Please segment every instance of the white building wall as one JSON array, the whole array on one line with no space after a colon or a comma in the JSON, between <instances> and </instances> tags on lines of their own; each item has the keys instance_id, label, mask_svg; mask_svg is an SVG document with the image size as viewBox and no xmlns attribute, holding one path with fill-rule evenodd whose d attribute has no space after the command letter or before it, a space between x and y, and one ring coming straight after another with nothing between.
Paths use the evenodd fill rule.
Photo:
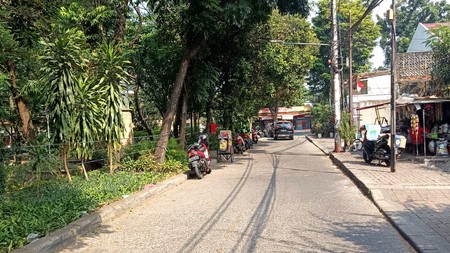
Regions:
<instances>
[{"instance_id":1,"label":"white building wall","mask_svg":"<svg viewBox=\"0 0 450 253\"><path fill-rule=\"evenodd\" d=\"M368 95L390 95L390 91L391 79L390 75L384 75L382 76L372 77L367 79L368 91Z\"/></svg>"},{"instance_id":2,"label":"white building wall","mask_svg":"<svg viewBox=\"0 0 450 253\"><path fill-rule=\"evenodd\" d=\"M419 23L407 51L407 53L420 52L426 52L431 51L431 48L426 45L426 42L430 35L427 28L421 23Z\"/></svg>"},{"instance_id":3,"label":"white building wall","mask_svg":"<svg viewBox=\"0 0 450 253\"><path fill-rule=\"evenodd\" d=\"M377 116L376 109L374 108L359 110L355 109L389 102L391 95L390 97L391 75L383 75L381 76L367 78L368 94L361 94L353 96L353 104L354 112L353 110L354 122L358 122L358 128L364 125L369 124L375 124ZM379 107L378 109L380 117L383 118L383 117L390 121L390 108L388 104L387 106Z\"/></svg>"}]
</instances>

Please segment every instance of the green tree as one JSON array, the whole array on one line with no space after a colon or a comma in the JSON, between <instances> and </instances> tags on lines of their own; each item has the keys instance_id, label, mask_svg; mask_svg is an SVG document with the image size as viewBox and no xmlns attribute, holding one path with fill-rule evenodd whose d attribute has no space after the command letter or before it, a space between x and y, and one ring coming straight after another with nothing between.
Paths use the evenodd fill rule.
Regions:
<instances>
[{"instance_id":1,"label":"green tree","mask_svg":"<svg viewBox=\"0 0 450 253\"><path fill-rule=\"evenodd\" d=\"M395 2L397 3L396 10L396 21L397 51L398 53L402 53L406 52L419 22L424 23L446 22L449 20L450 10L450 5L444 0L434 2L427 0L401 0ZM381 28L381 34L380 45L385 54L385 66L390 66L391 44L391 22L384 17L377 16L378 24Z\"/></svg>"},{"instance_id":2,"label":"green tree","mask_svg":"<svg viewBox=\"0 0 450 253\"><path fill-rule=\"evenodd\" d=\"M160 136L155 153L157 161L161 163L165 160L166 149L169 138L172 121L176 113L179 100L183 85L190 62L197 54L202 46L214 33L223 32L216 28L224 28L220 24L224 23L229 24L230 31L232 28L259 22L267 16L273 5L272 1L238 1L231 3L226 3L216 0L210 0L206 1L197 1L189 2L185 15L181 15L186 18L184 22L186 28L183 37L185 52L182 57L180 66L163 120Z\"/></svg>"},{"instance_id":3,"label":"green tree","mask_svg":"<svg viewBox=\"0 0 450 253\"><path fill-rule=\"evenodd\" d=\"M75 118L72 114L75 112L76 98L78 93L78 78L84 75L88 60L85 57L86 53L85 48L85 39L84 34L76 29L72 29L64 31L60 34L56 34L52 41L48 40L44 40L41 42L43 46L43 52L41 58L42 64L43 82L47 94L51 94L47 99L46 106L49 112L53 128L53 132L58 142L62 144L64 165L69 181L71 181L71 175L67 165L67 161L71 140L73 140L73 129Z\"/></svg>"},{"instance_id":4,"label":"green tree","mask_svg":"<svg viewBox=\"0 0 450 253\"><path fill-rule=\"evenodd\" d=\"M433 36L426 42L431 46L433 53L433 60L432 75L433 83L435 87L436 94L445 94L446 91L448 96L448 88L450 84L450 27L442 27L431 32L437 36Z\"/></svg>"},{"instance_id":5,"label":"green tree","mask_svg":"<svg viewBox=\"0 0 450 253\"><path fill-rule=\"evenodd\" d=\"M315 60L318 50L317 45L289 45L278 43L267 43L260 55L261 68L261 72L264 76L266 83L261 95L266 100L266 106L270 109L275 120L276 120L278 107L286 106L288 107L296 104L300 104L306 93L305 79ZM282 15L276 10L274 10L268 23L269 29L269 37L273 40L279 40L288 42L317 43L318 41L312 28L307 20L297 15Z\"/></svg>"},{"instance_id":6,"label":"green tree","mask_svg":"<svg viewBox=\"0 0 450 253\"><path fill-rule=\"evenodd\" d=\"M358 27L353 33L353 73L369 71L371 66L370 60L372 51L376 45L376 40L379 36L379 29L371 19L369 15L364 18ZM314 94L323 101L328 101L330 93L331 76L329 64L330 54L330 47L321 47L319 56L316 61L308 79L308 85L311 94ZM360 19L365 11L365 8L362 0L353 0L341 2L338 7L340 34L340 40L341 54L343 59L348 58L348 46L349 38L348 34L349 26L348 22L350 14L353 22ZM326 42L331 41L331 21L329 17L331 16L330 7L330 0L321 0L318 4L318 15L312 19L317 36L321 42Z\"/></svg>"},{"instance_id":7,"label":"green tree","mask_svg":"<svg viewBox=\"0 0 450 253\"><path fill-rule=\"evenodd\" d=\"M36 45L42 32L48 31L48 28L50 16L53 9L52 1L47 4L40 0L23 1L19 0L17 1L7 1L0 4L0 19L2 22L2 38L6 43L2 45L2 54L1 71L8 76L9 85L12 97L18 112L21 124L23 139L28 143L35 135L35 129L30 108L28 99L21 90L28 84L28 80L33 68L30 64L35 54L33 50Z\"/></svg>"},{"instance_id":8,"label":"green tree","mask_svg":"<svg viewBox=\"0 0 450 253\"><path fill-rule=\"evenodd\" d=\"M102 114L105 107L104 92L101 85L95 83L91 77L80 77L76 79L77 89L77 93L75 97L75 102L72 114L73 124L71 127L71 148L75 151L77 158L81 159L83 171L86 179L88 179L88 177L85 166L86 159L91 159L96 147L95 144L101 134L101 130L103 126Z\"/></svg>"},{"instance_id":9,"label":"green tree","mask_svg":"<svg viewBox=\"0 0 450 253\"><path fill-rule=\"evenodd\" d=\"M278 8L281 14L298 14L304 17L308 17L310 9L310 6L307 0L278 0L277 3Z\"/></svg>"},{"instance_id":10,"label":"green tree","mask_svg":"<svg viewBox=\"0 0 450 253\"><path fill-rule=\"evenodd\" d=\"M95 75L98 79L98 85L102 86L105 91L104 95L105 105L103 109L104 116L103 127L103 135L108 142L109 158L110 174L113 174L113 151L119 149L124 127L121 109L122 99L122 92L126 89L131 77L127 69L130 65L125 52L120 49L120 45L114 45L113 42L109 43L104 42L95 54L96 58L95 61L96 71Z\"/></svg>"},{"instance_id":11,"label":"green tree","mask_svg":"<svg viewBox=\"0 0 450 253\"><path fill-rule=\"evenodd\" d=\"M69 6L64 6L59 9L59 19L57 24L67 29L72 28L76 28L82 31L85 35L89 44L96 46L106 40L111 40L112 36L111 34L114 28L114 14L115 14L113 2L101 1L92 1L79 0L71 2Z\"/></svg>"}]
</instances>

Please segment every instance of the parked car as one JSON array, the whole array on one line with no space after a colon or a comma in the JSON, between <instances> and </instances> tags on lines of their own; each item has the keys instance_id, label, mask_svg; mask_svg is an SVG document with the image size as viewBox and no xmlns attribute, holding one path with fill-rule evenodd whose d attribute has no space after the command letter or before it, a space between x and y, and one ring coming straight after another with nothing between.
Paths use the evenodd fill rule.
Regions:
<instances>
[{"instance_id":1,"label":"parked car","mask_svg":"<svg viewBox=\"0 0 450 253\"><path fill-rule=\"evenodd\" d=\"M294 139L294 131L293 124L289 121L277 121L273 128L273 136L275 140L279 139L280 138L288 138L292 140Z\"/></svg>"}]
</instances>

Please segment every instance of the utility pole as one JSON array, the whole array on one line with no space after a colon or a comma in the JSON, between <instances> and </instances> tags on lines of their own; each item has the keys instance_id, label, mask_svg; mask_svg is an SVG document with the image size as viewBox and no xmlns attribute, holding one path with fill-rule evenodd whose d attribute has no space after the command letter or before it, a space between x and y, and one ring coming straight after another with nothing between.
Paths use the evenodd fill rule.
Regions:
<instances>
[{"instance_id":1,"label":"utility pole","mask_svg":"<svg viewBox=\"0 0 450 253\"><path fill-rule=\"evenodd\" d=\"M332 57L331 61L332 69L332 75L334 91L334 119L335 141L335 148L334 152L341 152L341 142L338 130L338 126L340 122L341 115L341 109L340 102L341 98L340 87L340 76L338 62L338 40L337 17L336 0L332 0L331 13L332 11L332 40L331 47Z\"/></svg>"},{"instance_id":2,"label":"utility pole","mask_svg":"<svg viewBox=\"0 0 450 253\"><path fill-rule=\"evenodd\" d=\"M353 32L352 29L352 24L351 13L350 11L349 18L349 24L350 28L349 31L349 106L350 124L352 125L354 124L353 115L353 97L352 99L353 93L353 82L352 75L353 77L352 66L352 46L353 48L352 41Z\"/></svg>"},{"instance_id":3,"label":"utility pole","mask_svg":"<svg viewBox=\"0 0 450 253\"><path fill-rule=\"evenodd\" d=\"M391 8L388 12L388 18L391 22L392 26L391 33L392 31L391 40L391 85L390 89L391 95L391 99L390 103L391 109L390 140L390 171L395 173L396 157L395 137L396 131L396 95L395 90L396 68L396 13L395 11L396 7L395 0L392 0L392 4Z\"/></svg>"}]
</instances>

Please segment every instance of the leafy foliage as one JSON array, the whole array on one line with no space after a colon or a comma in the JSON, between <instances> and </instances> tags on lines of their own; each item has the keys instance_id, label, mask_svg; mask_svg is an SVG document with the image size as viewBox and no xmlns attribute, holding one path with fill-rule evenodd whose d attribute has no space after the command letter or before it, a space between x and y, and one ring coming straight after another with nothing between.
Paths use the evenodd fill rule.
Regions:
<instances>
[{"instance_id":1,"label":"leafy foliage","mask_svg":"<svg viewBox=\"0 0 450 253\"><path fill-rule=\"evenodd\" d=\"M400 1L396 1L397 5L396 12L396 21L397 51L399 53L403 53L407 51L419 22L426 23L447 22L450 14L450 5L444 0L439 1L417 0L402 0ZM377 16L378 24L381 28L381 34L380 45L385 54L385 66L390 66L391 44L391 26L389 21L384 17Z\"/></svg>"},{"instance_id":2,"label":"leafy foliage","mask_svg":"<svg viewBox=\"0 0 450 253\"><path fill-rule=\"evenodd\" d=\"M302 0L278 0L277 3L278 8L282 14L299 14L304 17L308 17L310 9L310 7L308 1Z\"/></svg>"},{"instance_id":3,"label":"leafy foliage","mask_svg":"<svg viewBox=\"0 0 450 253\"><path fill-rule=\"evenodd\" d=\"M97 141L102 128L103 121L102 120L102 109L105 108L105 104L102 87L98 84L93 83L89 78L80 77L76 80L77 84L77 89L78 91L75 99L75 103L72 114L74 125L70 127L72 131L71 140L72 146L75 151L78 158L87 159L92 158L92 153L95 149L95 141Z\"/></svg>"},{"instance_id":4,"label":"leafy foliage","mask_svg":"<svg viewBox=\"0 0 450 253\"><path fill-rule=\"evenodd\" d=\"M121 95L126 86L129 82L131 77L127 70L130 63L126 57L126 53L120 51L118 45L115 46L112 42L108 43L103 43L96 55L95 64L97 68L97 77L101 79L98 80L98 85L103 87L105 90L105 105L104 110L105 119L103 127L104 131L104 135L108 141L114 141L116 146L121 137L123 126L123 122L121 110L122 97Z\"/></svg>"},{"instance_id":5,"label":"leafy foliage","mask_svg":"<svg viewBox=\"0 0 450 253\"><path fill-rule=\"evenodd\" d=\"M341 113L341 120L339 123L338 129L340 138L345 142L346 147L350 146L352 141L354 140L356 131L356 126L350 122L350 115L349 113L345 111Z\"/></svg>"},{"instance_id":6,"label":"leafy foliage","mask_svg":"<svg viewBox=\"0 0 450 253\"><path fill-rule=\"evenodd\" d=\"M312 113L311 113L313 120L313 122L312 131L317 134L328 135L328 133L333 132L334 132L334 125L333 120L329 120L334 118L333 117L333 112L331 108L328 104L316 104L312 109Z\"/></svg>"},{"instance_id":7,"label":"leafy foliage","mask_svg":"<svg viewBox=\"0 0 450 253\"><path fill-rule=\"evenodd\" d=\"M432 77L435 84L437 93L441 93L443 91L448 91L448 87L450 84L450 27L442 27L439 29L432 32L437 35L435 37L433 36L428 42L431 47L433 51L433 57L434 59L432 71Z\"/></svg>"},{"instance_id":8,"label":"leafy foliage","mask_svg":"<svg viewBox=\"0 0 450 253\"><path fill-rule=\"evenodd\" d=\"M58 179L42 181L38 192L35 184L18 191L8 192L0 196L0 238L0 252L6 252L27 244L27 234L35 233L42 237L59 228L63 227L87 213L95 210L99 207L119 199L128 194L141 189L147 184L154 184L174 174L180 172L183 167L177 162L171 161L158 170L141 173L118 172L113 176L100 171L89 172L89 181L84 180L80 177L74 177L73 184L67 184L64 180Z\"/></svg>"},{"instance_id":9,"label":"leafy foliage","mask_svg":"<svg viewBox=\"0 0 450 253\"><path fill-rule=\"evenodd\" d=\"M51 41L47 40L42 41L44 49L41 58L43 65L41 70L44 78L43 83L48 84L44 87L52 96L47 96L47 107L54 125L56 138L63 143L69 143L72 136L72 128L75 119L71 116L74 110L75 100L78 93L78 78L83 75L88 61L85 57L86 50L83 47L85 40L83 33L75 29L65 31Z\"/></svg>"},{"instance_id":10,"label":"leafy foliage","mask_svg":"<svg viewBox=\"0 0 450 253\"><path fill-rule=\"evenodd\" d=\"M288 45L277 43L268 43L260 54L261 68L261 73L266 81L262 96L266 101L268 107L276 108L282 106L291 106L295 104L299 104L306 92L304 85L305 79L315 60L315 57L318 52L317 46L311 45ZM289 42L316 43L318 42L314 32L311 26L305 19L295 15L281 15L277 10L274 10L268 23L269 29L270 39Z\"/></svg>"},{"instance_id":11,"label":"leafy foliage","mask_svg":"<svg viewBox=\"0 0 450 253\"><path fill-rule=\"evenodd\" d=\"M370 68L370 60L372 51L376 45L376 41L379 36L379 29L369 16L365 18L357 29L353 33L353 73L362 72L367 72ZM330 96L330 88L331 80L330 67L328 62L330 58L330 47L321 47L319 56L315 62L308 79L308 86L312 94L321 102L327 101ZM348 30L350 26L348 21L350 14L353 21L358 20L364 12L365 8L362 0L353 0L340 3L338 11L339 15L339 25L341 33L341 39L340 43L343 59L348 58L349 52L348 48L349 42L349 37ZM330 0L319 0L318 5L319 10L317 16L312 19L313 25L318 38L322 42L326 42L331 41L331 19ZM349 76L345 73L349 70L344 68L343 76Z\"/></svg>"}]
</instances>

